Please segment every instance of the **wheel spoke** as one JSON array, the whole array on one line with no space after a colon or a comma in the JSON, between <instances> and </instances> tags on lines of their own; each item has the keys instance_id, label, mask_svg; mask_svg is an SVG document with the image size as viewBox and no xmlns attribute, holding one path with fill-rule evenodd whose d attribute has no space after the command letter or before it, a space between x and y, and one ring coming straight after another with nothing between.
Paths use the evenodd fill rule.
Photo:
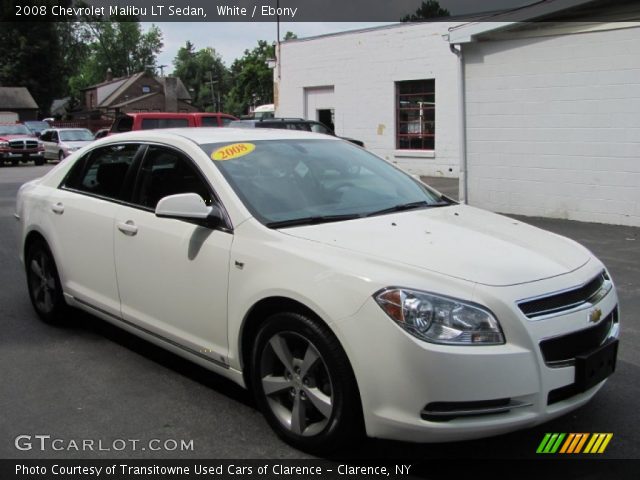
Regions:
<instances>
[{"instance_id":1,"label":"wheel spoke","mask_svg":"<svg viewBox=\"0 0 640 480\"><path fill-rule=\"evenodd\" d=\"M51 310L53 306L53 302L50 291L46 288L43 288L43 304L44 308L47 312Z\"/></svg>"},{"instance_id":2,"label":"wheel spoke","mask_svg":"<svg viewBox=\"0 0 640 480\"><path fill-rule=\"evenodd\" d=\"M42 301L42 295L44 288L44 286L40 284L33 286L33 296L36 301Z\"/></svg>"},{"instance_id":3,"label":"wheel spoke","mask_svg":"<svg viewBox=\"0 0 640 480\"><path fill-rule=\"evenodd\" d=\"M262 379L262 384L264 392L267 396L275 394L292 387L291 381L285 377L268 375Z\"/></svg>"},{"instance_id":4,"label":"wheel spoke","mask_svg":"<svg viewBox=\"0 0 640 480\"><path fill-rule=\"evenodd\" d=\"M318 353L312 345L308 343L307 347L302 364L300 368L300 376L304 377L317 361L320 358Z\"/></svg>"},{"instance_id":5,"label":"wheel spoke","mask_svg":"<svg viewBox=\"0 0 640 480\"><path fill-rule=\"evenodd\" d=\"M289 372L293 372L293 357L285 340L282 335L276 335L269 342L274 352L278 358Z\"/></svg>"},{"instance_id":6,"label":"wheel spoke","mask_svg":"<svg viewBox=\"0 0 640 480\"><path fill-rule=\"evenodd\" d=\"M294 433L298 434L302 434L307 426L306 417L306 409L305 404L302 400L299 393L295 397L292 411L291 424L291 429Z\"/></svg>"},{"instance_id":7,"label":"wheel spoke","mask_svg":"<svg viewBox=\"0 0 640 480\"><path fill-rule=\"evenodd\" d=\"M44 278L41 267L35 259L33 259L30 266L31 270L36 276L42 280Z\"/></svg>"},{"instance_id":8,"label":"wheel spoke","mask_svg":"<svg viewBox=\"0 0 640 480\"><path fill-rule=\"evenodd\" d=\"M330 418L332 411L332 400L330 396L325 395L322 391L317 388L313 388L303 387L303 390L307 396L308 399L313 405L325 418Z\"/></svg>"}]
</instances>

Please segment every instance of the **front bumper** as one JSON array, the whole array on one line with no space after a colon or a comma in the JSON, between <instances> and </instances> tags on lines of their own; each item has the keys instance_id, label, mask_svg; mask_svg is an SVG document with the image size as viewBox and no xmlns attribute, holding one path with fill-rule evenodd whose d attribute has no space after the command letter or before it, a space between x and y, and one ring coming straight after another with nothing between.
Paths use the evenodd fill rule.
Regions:
<instances>
[{"instance_id":1,"label":"front bumper","mask_svg":"<svg viewBox=\"0 0 640 480\"><path fill-rule=\"evenodd\" d=\"M1 157L5 159L29 159L44 158L44 151L40 151L32 150L28 151L22 150L15 150L11 151L5 151L0 154Z\"/></svg>"},{"instance_id":2,"label":"front bumper","mask_svg":"<svg viewBox=\"0 0 640 480\"><path fill-rule=\"evenodd\" d=\"M474 300L490 308L501 322L507 343L499 346L449 346L426 343L411 336L390 320L372 298L355 315L335 323L334 328L351 361L360 391L368 436L418 442L445 442L486 437L536 425L562 415L587 403L602 386L604 381L583 392L559 397L550 392L566 391L575 381L575 366L549 367L544 361L539 345L542 340L588 328L587 312L582 310L537 321L528 320L516 307L517 300L580 284L598 274L602 267L598 262L591 262L576 272L552 279L513 287L477 287ZM617 308L617 296L614 287L598 304L605 317ZM453 407L460 415L440 415L443 404L445 409ZM609 333L613 338L618 336L618 323Z\"/></svg>"}]
</instances>

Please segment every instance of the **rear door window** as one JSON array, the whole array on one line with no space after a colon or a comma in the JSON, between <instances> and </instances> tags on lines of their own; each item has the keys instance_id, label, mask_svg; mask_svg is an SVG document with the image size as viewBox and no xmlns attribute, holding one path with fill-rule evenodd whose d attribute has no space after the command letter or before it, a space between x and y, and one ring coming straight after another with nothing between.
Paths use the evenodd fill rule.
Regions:
<instances>
[{"instance_id":1,"label":"rear door window","mask_svg":"<svg viewBox=\"0 0 640 480\"><path fill-rule=\"evenodd\" d=\"M63 187L70 189L111 199L122 200L127 196L126 191L127 178L135 157L140 148L140 144L118 144L98 148L90 152L76 163L64 182Z\"/></svg>"}]
</instances>

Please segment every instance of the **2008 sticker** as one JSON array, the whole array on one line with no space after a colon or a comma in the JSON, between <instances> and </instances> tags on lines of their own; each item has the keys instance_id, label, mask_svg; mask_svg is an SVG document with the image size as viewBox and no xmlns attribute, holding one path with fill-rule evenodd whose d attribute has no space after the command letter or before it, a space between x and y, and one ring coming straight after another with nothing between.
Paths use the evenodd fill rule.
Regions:
<instances>
[{"instance_id":1,"label":"2008 sticker","mask_svg":"<svg viewBox=\"0 0 640 480\"><path fill-rule=\"evenodd\" d=\"M234 159L249 154L255 150L255 145L251 143L237 143L222 147L216 150L210 155L213 160L221 161Z\"/></svg>"}]
</instances>

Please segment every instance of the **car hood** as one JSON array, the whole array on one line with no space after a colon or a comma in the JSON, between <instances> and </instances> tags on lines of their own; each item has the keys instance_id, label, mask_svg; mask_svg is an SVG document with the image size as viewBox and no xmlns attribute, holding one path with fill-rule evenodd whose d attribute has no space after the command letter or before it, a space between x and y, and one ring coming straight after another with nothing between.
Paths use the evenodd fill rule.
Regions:
<instances>
[{"instance_id":1,"label":"car hood","mask_svg":"<svg viewBox=\"0 0 640 480\"><path fill-rule=\"evenodd\" d=\"M452 206L417 210L333 223L282 229L282 233L387 260L394 263L416 267L461 279L491 286L505 286L535 281L568 273L579 268L588 262L592 255L588 250L571 240L526 224L516 220L468 206L456 205Z\"/></svg>"},{"instance_id":2,"label":"car hood","mask_svg":"<svg viewBox=\"0 0 640 480\"><path fill-rule=\"evenodd\" d=\"M18 134L14 135L0 135L0 140L8 141L12 140L21 139L35 140L36 138L35 136L29 135Z\"/></svg>"}]
</instances>

